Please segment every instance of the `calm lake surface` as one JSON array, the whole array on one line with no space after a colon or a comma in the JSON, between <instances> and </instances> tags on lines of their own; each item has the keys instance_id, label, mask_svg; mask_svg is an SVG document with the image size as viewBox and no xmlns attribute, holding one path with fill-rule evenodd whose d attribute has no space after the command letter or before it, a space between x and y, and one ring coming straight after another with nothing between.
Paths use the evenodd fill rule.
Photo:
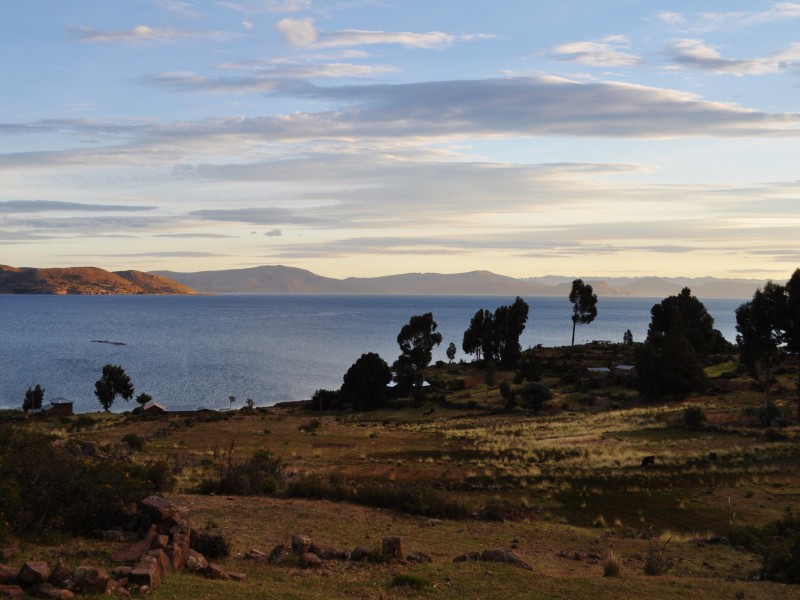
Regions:
<instances>
[{"instance_id":1,"label":"calm lake surface","mask_svg":"<svg viewBox=\"0 0 800 600\"><path fill-rule=\"evenodd\" d=\"M105 363L121 364L130 376L137 393L146 392L169 409L228 408L228 396L236 396L239 408L250 397L261 407L287 400L308 399L318 388L338 388L347 369L364 352L377 352L390 364L398 357L397 334L412 315L432 312L444 339L433 358L445 360L445 349L452 340L458 348L457 360L466 358L460 348L463 335L475 310L513 303L513 297L250 295L188 296L48 296L0 295L0 407L21 407L25 389L38 383L46 390L45 405L59 396L74 400L77 413L101 409L92 391ZM596 322L578 328L575 341L607 340L621 342L624 331L630 327L636 342L645 339L652 306L661 298L599 298ZM521 340L522 347L570 345L572 306L567 298L529 297L529 320ZM704 304L727 339L735 341L735 310L744 299L703 299ZM117 399L112 411L130 410L136 405Z\"/></svg>"}]
</instances>

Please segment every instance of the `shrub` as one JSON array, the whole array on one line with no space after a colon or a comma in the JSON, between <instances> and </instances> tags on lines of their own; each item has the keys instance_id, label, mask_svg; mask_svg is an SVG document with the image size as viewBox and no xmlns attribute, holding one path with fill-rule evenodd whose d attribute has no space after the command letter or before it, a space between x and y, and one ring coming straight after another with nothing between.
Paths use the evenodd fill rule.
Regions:
<instances>
[{"instance_id":1,"label":"shrub","mask_svg":"<svg viewBox=\"0 0 800 600\"><path fill-rule=\"evenodd\" d=\"M230 542L226 539L224 535L217 531L219 527L214 523L210 521L202 531L192 530L190 538L190 547L196 551L201 553L208 559L216 559L226 557L230 555Z\"/></svg>"},{"instance_id":2,"label":"shrub","mask_svg":"<svg viewBox=\"0 0 800 600\"><path fill-rule=\"evenodd\" d=\"M618 557L612 552L610 552L603 565L603 575L606 577L616 577L621 576L622 568L622 564Z\"/></svg>"},{"instance_id":3,"label":"shrub","mask_svg":"<svg viewBox=\"0 0 800 600\"><path fill-rule=\"evenodd\" d=\"M322 421L319 419L313 419L308 422L298 427L299 431L308 433L312 433L318 430L322 425Z\"/></svg>"},{"instance_id":4,"label":"shrub","mask_svg":"<svg viewBox=\"0 0 800 600\"><path fill-rule=\"evenodd\" d=\"M705 412L701 407L693 406L686 407L683 412L683 426L689 429L700 429L706 421L707 417Z\"/></svg>"},{"instance_id":5,"label":"shrub","mask_svg":"<svg viewBox=\"0 0 800 600\"><path fill-rule=\"evenodd\" d=\"M551 399L552 395L548 387L539 382L531 382L526 385L521 392L521 396L525 406L535 411L537 411L541 409L545 402Z\"/></svg>"},{"instance_id":6,"label":"shrub","mask_svg":"<svg viewBox=\"0 0 800 600\"><path fill-rule=\"evenodd\" d=\"M800 584L800 518L788 511L782 519L769 523L763 527L747 526L739 527L730 532L729 539L734 545L759 553L762 560L762 567L761 574L763 578L778 582Z\"/></svg>"},{"instance_id":7,"label":"shrub","mask_svg":"<svg viewBox=\"0 0 800 600\"><path fill-rule=\"evenodd\" d=\"M648 552L645 558L644 573L651 576L660 575L666 571L670 565L670 561L664 557L664 550L669 542L669 539L661 546L651 538L649 541L649 547Z\"/></svg>"},{"instance_id":8,"label":"shrub","mask_svg":"<svg viewBox=\"0 0 800 600\"><path fill-rule=\"evenodd\" d=\"M122 442L126 443L131 450L137 452L143 450L146 444L145 439L141 436L135 433L129 433L122 438Z\"/></svg>"},{"instance_id":9,"label":"shrub","mask_svg":"<svg viewBox=\"0 0 800 600\"><path fill-rule=\"evenodd\" d=\"M392 587L408 587L416 589L421 589L430 587L430 582L425 577L408 573L398 573L393 576L392 583Z\"/></svg>"},{"instance_id":10,"label":"shrub","mask_svg":"<svg viewBox=\"0 0 800 600\"><path fill-rule=\"evenodd\" d=\"M148 464L146 468L146 473L149 480L153 486L153 491L158 492L168 492L173 490L176 483L176 479L168 462L162 460Z\"/></svg>"}]
</instances>

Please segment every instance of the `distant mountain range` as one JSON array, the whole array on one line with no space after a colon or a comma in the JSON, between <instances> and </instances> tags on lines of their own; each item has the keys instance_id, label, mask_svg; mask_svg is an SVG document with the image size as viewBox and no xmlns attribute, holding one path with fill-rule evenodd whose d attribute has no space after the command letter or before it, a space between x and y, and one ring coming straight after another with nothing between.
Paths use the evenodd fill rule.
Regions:
<instances>
[{"instance_id":1,"label":"distant mountain range","mask_svg":"<svg viewBox=\"0 0 800 600\"><path fill-rule=\"evenodd\" d=\"M532 296L568 296L574 277L552 276L525 278L514 278L483 271L454 274L415 273L369 278L355 278L337 279L320 276L306 270L283 266L262 266L253 268L186 273L167 271L154 272L202 293L331 294L443 295L509 295ZM584 282L591 284L597 296L665 297L676 294L688 286L697 297L721 297L748 298L766 281L750 279L629 277L583 277Z\"/></svg>"},{"instance_id":2,"label":"distant mountain range","mask_svg":"<svg viewBox=\"0 0 800 600\"><path fill-rule=\"evenodd\" d=\"M111 272L94 267L44 268L22 268L0 265L0 294L77 294L88 295L111 294L189 294L196 293L191 288L162 276L150 273L131 270L127 271Z\"/></svg>"}]
</instances>

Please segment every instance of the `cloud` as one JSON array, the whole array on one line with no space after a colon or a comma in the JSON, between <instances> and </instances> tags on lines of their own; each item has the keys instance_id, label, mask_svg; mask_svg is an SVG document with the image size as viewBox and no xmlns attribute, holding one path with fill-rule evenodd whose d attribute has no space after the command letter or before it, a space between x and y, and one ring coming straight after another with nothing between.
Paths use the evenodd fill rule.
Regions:
<instances>
[{"instance_id":1,"label":"cloud","mask_svg":"<svg viewBox=\"0 0 800 600\"><path fill-rule=\"evenodd\" d=\"M309 9L313 6L311 0L241 0L237 2L217 2L218 5L236 12L249 14L270 13L294 13Z\"/></svg>"},{"instance_id":2,"label":"cloud","mask_svg":"<svg viewBox=\"0 0 800 600\"><path fill-rule=\"evenodd\" d=\"M572 62L589 66L608 67L635 66L642 63L640 57L622 50L630 48L626 36L609 36L598 40L566 43L554 46L549 53L557 60L564 62Z\"/></svg>"},{"instance_id":3,"label":"cloud","mask_svg":"<svg viewBox=\"0 0 800 600\"><path fill-rule=\"evenodd\" d=\"M305 48L336 48L380 44L391 44L400 45L408 48L429 49L438 49L448 47L459 41L469 41L479 39L488 39L495 36L483 34L454 35L436 31L424 33L375 31L350 29L329 33L319 32L315 27L312 19L291 19L287 18L278 22L275 27L283 36L285 41L291 46Z\"/></svg>"},{"instance_id":4,"label":"cloud","mask_svg":"<svg viewBox=\"0 0 800 600\"><path fill-rule=\"evenodd\" d=\"M248 74L237 76L206 77L190 72L178 72L164 73L146 78L145 82L153 86L170 88L178 91L228 93L260 93L276 91L291 85L293 81L304 81L310 79L337 78L365 78L396 71L393 67L381 65L370 66L345 63L315 64L286 64L252 70Z\"/></svg>"},{"instance_id":5,"label":"cloud","mask_svg":"<svg viewBox=\"0 0 800 600\"><path fill-rule=\"evenodd\" d=\"M187 214L192 217L202 220L221 222L231 222L263 225L284 224L321 224L330 223L328 219L312 216L308 216L292 210L278 207L254 207L250 208L226 209L208 209L192 211Z\"/></svg>"},{"instance_id":6,"label":"cloud","mask_svg":"<svg viewBox=\"0 0 800 600\"><path fill-rule=\"evenodd\" d=\"M11 201L0 201L0 213L28 213L51 212L134 212L155 210L154 206L87 204L61 201L39 200L13 200Z\"/></svg>"},{"instance_id":7,"label":"cloud","mask_svg":"<svg viewBox=\"0 0 800 600\"><path fill-rule=\"evenodd\" d=\"M768 23L800 19L800 3L792 2L774 2L768 9L760 11L706 12L696 13L690 17L678 13L662 11L655 17L678 31L705 32L723 29L741 29Z\"/></svg>"},{"instance_id":8,"label":"cloud","mask_svg":"<svg viewBox=\"0 0 800 600\"><path fill-rule=\"evenodd\" d=\"M230 239L236 237L230 235L224 234L201 232L187 232L185 233L169 233L155 234L154 237L164 238L187 239Z\"/></svg>"},{"instance_id":9,"label":"cloud","mask_svg":"<svg viewBox=\"0 0 800 600\"><path fill-rule=\"evenodd\" d=\"M143 257L164 258L205 258L228 257L228 255L216 253L199 251L154 251L156 252L132 253L106 253L105 256L119 258L139 258Z\"/></svg>"},{"instance_id":10,"label":"cloud","mask_svg":"<svg viewBox=\"0 0 800 600\"><path fill-rule=\"evenodd\" d=\"M79 28L72 28L71 31L77 40L84 43L123 44L158 43L169 43L177 41L195 39L221 41L242 37L240 33L221 31L208 31L204 32L171 28L152 28L146 25L139 25L129 30L117 31L100 31L85 27Z\"/></svg>"},{"instance_id":11,"label":"cloud","mask_svg":"<svg viewBox=\"0 0 800 600\"><path fill-rule=\"evenodd\" d=\"M680 66L710 71L721 74L730 74L738 76L749 75L761 75L773 73L800 65L800 43L794 43L784 50L774 53L767 57L752 59L726 59L715 49L696 39L682 39L674 42L669 49L674 61Z\"/></svg>"},{"instance_id":12,"label":"cloud","mask_svg":"<svg viewBox=\"0 0 800 600\"><path fill-rule=\"evenodd\" d=\"M275 228L265 232L263 235L267 237L278 237L282 236L282 231L279 229Z\"/></svg>"}]
</instances>

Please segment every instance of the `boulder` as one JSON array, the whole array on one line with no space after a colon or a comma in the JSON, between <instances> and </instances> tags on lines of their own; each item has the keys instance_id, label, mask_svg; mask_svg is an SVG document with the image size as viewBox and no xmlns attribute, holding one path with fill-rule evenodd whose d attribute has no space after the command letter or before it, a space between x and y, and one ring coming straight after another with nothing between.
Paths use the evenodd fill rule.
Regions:
<instances>
[{"instance_id":1,"label":"boulder","mask_svg":"<svg viewBox=\"0 0 800 600\"><path fill-rule=\"evenodd\" d=\"M170 538L168 535L160 534L155 536L151 543L151 548L156 549L160 549L165 550L170 542Z\"/></svg>"},{"instance_id":2,"label":"boulder","mask_svg":"<svg viewBox=\"0 0 800 600\"><path fill-rule=\"evenodd\" d=\"M72 589L77 592L84 593L103 593L108 583L112 578L106 569L96 567L88 565L81 565L74 571L72 576L74 581Z\"/></svg>"},{"instance_id":3,"label":"boulder","mask_svg":"<svg viewBox=\"0 0 800 600\"><path fill-rule=\"evenodd\" d=\"M468 560L480 560L481 553L474 551L470 551L465 553L454 558L452 562L464 562Z\"/></svg>"},{"instance_id":4,"label":"boulder","mask_svg":"<svg viewBox=\"0 0 800 600\"><path fill-rule=\"evenodd\" d=\"M374 559L373 552L363 546L359 546L354 549L350 554L350 560L360 562L367 562Z\"/></svg>"},{"instance_id":5,"label":"boulder","mask_svg":"<svg viewBox=\"0 0 800 600\"><path fill-rule=\"evenodd\" d=\"M48 582L57 587L67 589L72 589L74 582L74 573L72 569L63 562L60 558L59 561L52 567Z\"/></svg>"},{"instance_id":6,"label":"boulder","mask_svg":"<svg viewBox=\"0 0 800 600\"><path fill-rule=\"evenodd\" d=\"M18 598L23 596L25 592L20 586L16 585L8 585L0 584L0 598Z\"/></svg>"},{"instance_id":7,"label":"boulder","mask_svg":"<svg viewBox=\"0 0 800 600\"><path fill-rule=\"evenodd\" d=\"M500 562L508 563L527 570L533 570L531 566L526 562L513 550L509 548L495 548L482 551L480 558L481 561Z\"/></svg>"},{"instance_id":8,"label":"boulder","mask_svg":"<svg viewBox=\"0 0 800 600\"><path fill-rule=\"evenodd\" d=\"M407 556L406 560L411 563L431 563L433 560L432 556L422 552L416 552Z\"/></svg>"},{"instance_id":9,"label":"boulder","mask_svg":"<svg viewBox=\"0 0 800 600\"><path fill-rule=\"evenodd\" d=\"M19 581L24 584L31 585L42 583L47 581L50 575L50 568L46 562L40 561L29 561L24 564L20 570L18 575Z\"/></svg>"},{"instance_id":10,"label":"boulder","mask_svg":"<svg viewBox=\"0 0 800 600\"><path fill-rule=\"evenodd\" d=\"M152 495L139 502L139 507L141 511L149 515L155 523L160 522L176 513L177 509L176 505L160 496Z\"/></svg>"},{"instance_id":11,"label":"boulder","mask_svg":"<svg viewBox=\"0 0 800 600\"><path fill-rule=\"evenodd\" d=\"M186 562L186 567L189 571L196 572L202 572L209 567L209 564L205 557L200 553L192 549L190 549L187 555Z\"/></svg>"},{"instance_id":12,"label":"boulder","mask_svg":"<svg viewBox=\"0 0 800 600\"><path fill-rule=\"evenodd\" d=\"M149 551L147 556L154 558L157 562L162 578L171 575L173 571L171 561L164 550L157 549Z\"/></svg>"},{"instance_id":13,"label":"boulder","mask_svg":"<svg viewBox=\"0 0 800 600\"><path fill-rule=\"evenodd\" d=\"M118 566L113 569L111 573L113 577L117 580L126 579L129 575L133 567L127 566Z\"/></svg>"},{"instance_id":14,"label":"boulder","mask_svg":"<svg viewBox=\"0 0 800 600\"><path fill-rule=\"evenodd\" d=\"M37 598L42 598L54 600L72 600L74 596L73 592L65 589L60 589L47 582L42 582L34 585L27 590L27 595Z\"/></svg>"},{"instance_id":15,"label":"boulder","mask_svg":"<svg viewBox=\"0 0 800 600\"><path fill-rule=\"evenodd\" d=\"M348 556L347 552L341 551L333 547L322 544L312 543L309 549L310 552L325 560L347 560Z\"/></svg>"},{"instance_id":16,"label":"boulder","mask_svg":"<svg viewBox=\"0 0 800 600\"><path fill-rule=\"evenodd\" d=\"M18 556L20 552L18 548L14 547L8 547L0 549L0 561L5 561Z\"/></svg>"},{"instance_id":17,"label":"boulder","mask_svg":"<svg viewBox=\"0 0 800 600\"><path fill-rule=\"evenodd\" d=\"M279 544L271 551L268 559L271 564L276 565L280 564L282 561L288 554L290 550L290 546L287 544Z\"/></svg>"},{"instance_id":18,"label":"boulder","mask_svg":"<svg viewBox=\"0 0 800 600\"><path fill-rule=\"evenodd\" d=\"M246 560L250 560L261 561L265 562L270 558L267 554L259 550L255 549L251 549L242 556Z\"/></svg>"},{"instance_id":19,"label":"boulder","mask_svg":"<svg viewBox=\"0 0 800 600\"><path fill-rule=\"evenodd\" d=\"M232 571L228 570L230 571L226 571L227 574L230 579L234 581L244 581L246 578L246 574L242 572Z\"/></svg>"},{"instance_id":20,"label":"boulder","mask_svg":"<svg viewBox=\"0 0 800 600\"><path fill-rule=\"evenodd\" d=\"M391 536L383 538L381 547L382 551L382 555L385 559L389 560L393 559L402 560L403 556L402 539L398 536Z\"/></svg>"},{"instance_id":21,"label":"boulder","mask_svg":"<svg viewBox=\"0 0 800 600\"><path fill-rule=\"evenodd\" d=\"M151 548L152 540L157 536L157 530L155 525L151 525L148 530L143 539L116 550L111 555L111 561L117 563L137 563L141 557L147 554Z\"/></svg>"},{"instance_id":22,"label":"boulder","mask_svg":"<svg viewBox=\"0 0 800 600\"><path fill-rule=\"evenodd\" d=\"M300 561L300 567L304 569L314 568L318 568L322 566L323 562L321 558L315 554L310 552L307 552L301 556Z\"/></svg>"},{"instance_id":23,"label":"boulder","mask_svg":"<svg viewBox=\"0 0 800 600\"><path fill-rule=\"evenodd\" d=\"M0 564L0 585L6 585L11 584L17 581L17 577L19 573L19 569L10 567Z\"/></svg>"},{"instance_id":24,"label":"boulder","mask_svg":"<svg viewBox=\"0 0 800 600\"><path fill-rule=\"evenodd\" d=\"M214 563L208 563L207 568L202 572L205 576L211 579L227 580L229 577L228 573L223 568L218 565Z\"/></svg>"},{"instance_id":25,"label":"boulder","mask_svg":"<svg viewBox=\"0 0 800 600\"><path fill-rule=\"evenodd\" d=\"M310 537L304 534L294 534L291 539L291 546L293 551L297 556L301 556L309 552L312 544L313 543Z\"/></svg>"},{"instance_id":26,"label":"boulder","mask_svg":"<svg viewBox=\"0 0 800 600\"><path fill-rule=\"evenodd\" d=\"M153 591L161 584L161 571L157 560L151 556L144 556L131 571L128 577L130 585L139 588L147 588L148 591Z\"/></svg>"}]
</instances>

